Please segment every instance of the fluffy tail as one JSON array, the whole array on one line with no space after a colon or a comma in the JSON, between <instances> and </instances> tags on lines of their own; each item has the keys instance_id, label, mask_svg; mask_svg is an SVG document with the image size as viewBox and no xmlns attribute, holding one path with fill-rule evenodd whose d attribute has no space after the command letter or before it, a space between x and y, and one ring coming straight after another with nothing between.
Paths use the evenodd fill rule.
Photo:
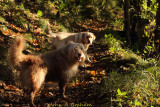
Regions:
<instances>
[{"instance_id":1,"label":"fluffy tail","mask_svg":"<svg viewBox=\"0 0 160 107\"><path fill-rule=\"evenodd\" d=\"M22 36L18 36L18 38L17 36L14 42L11 46L8 51L9 51L9 61L13 67L18 68L16 67L20 67L21 62L22 62L25 55L21 52L23 51L25 44L25 40Z\"/></svg>"},{"instance_id":2,"label":"fluffy tail","mask_svg":"<svg viewBox=\"0 0 160 107\"><path fill-rule=\"evenodd\" d=\"M47 27L48 33L54 38L56 38L56 35L54 35L50 27L50 24L48 22Z\"/></svg>"}]
</instances>

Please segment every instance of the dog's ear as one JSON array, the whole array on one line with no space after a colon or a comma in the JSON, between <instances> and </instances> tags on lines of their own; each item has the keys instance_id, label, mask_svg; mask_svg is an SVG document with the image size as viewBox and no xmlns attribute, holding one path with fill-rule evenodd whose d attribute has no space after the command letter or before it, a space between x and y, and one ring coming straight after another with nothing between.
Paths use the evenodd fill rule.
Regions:
<instances>
[{"instance_id":1,"label":"dog's ear","mask_svg":"<svg viewBox=\"0 0 160 107\"><path fill-rule=\"evenodd\" d=\"M97 37L93 34L92 33L93 39L94 41L96 38Z\"/></svg>"},{"instance_id":2,"label":"dog's ear","mask_svg":"<svg viewBox=\"0 0 160 107\"><path fill-rule=\"evenodd\" d=\"M78 46L79 45L74 45L73 48L74 53L75 52Z\"/></svg>"}]
</instances>

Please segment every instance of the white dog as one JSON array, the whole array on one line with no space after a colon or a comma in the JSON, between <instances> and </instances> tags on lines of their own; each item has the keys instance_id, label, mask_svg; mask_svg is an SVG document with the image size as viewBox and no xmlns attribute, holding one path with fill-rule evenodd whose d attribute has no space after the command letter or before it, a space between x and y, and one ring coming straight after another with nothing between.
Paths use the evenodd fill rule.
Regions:
<instances>
[{"instance_id":1,"label":"white dog","mask_svg":"<svg viewBox=\"0 0 160 107\"><path fill-rule=\"evenodd\" d=\"M62 47L68 43L70 41L72 41L76 43L81 43L83 44L86 51L87 51L89 47L96 38L96 37L93 33L89 32L72 33L63 32L55 33L52 32L49 23L47 27L47 28L50 35L53 37L52 42L52 48L53 50L58 49Z\"/></svg>"}]
</instances>

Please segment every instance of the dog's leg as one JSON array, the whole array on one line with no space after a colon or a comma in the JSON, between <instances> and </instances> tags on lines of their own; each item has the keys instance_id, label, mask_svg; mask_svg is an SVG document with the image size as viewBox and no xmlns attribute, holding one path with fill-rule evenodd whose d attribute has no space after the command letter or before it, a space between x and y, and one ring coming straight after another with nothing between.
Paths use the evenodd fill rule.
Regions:
<instances>
[{"instance_id":1,"label":"dog's leg","mask_svg":"<svg viewBox=\"0 0 160 107\"><path fill-rule=\"evenodd\" d=\"M85 63L89 64L90 62L91 64L91 59L90 61L89 56L87 53L87 50L85 53Z\"/></svg>"},{"instance_id":2,"label":"dog's leg","mask_svg":"<svg viewBox=\"0 0 160 107\"><path fill-rule=\"evenodd\" d=\"M34 98L36 93L41 87L44 81L46 72L45 69L37 69L38 73L37 73L33 75L32 76L32 86L31 90L32 88L30 95L30 99L32 106L36 106L34 104ZM35 78L38 77L40 78Z\"/></svg>"},{"instance_id":3,"label":"dog's leg","mask_svg":"<svg viewBox=\"0 0 160 107\"><path fill-rule=\"evenodd\" d=\"M32 91L30 95L30 103L32 107L33 107L37 106L34 104L34 98L37 91L37 89L33 91Z\"/></svg>"},{"instance_id":4,"label":"dog's leg","mask_svg":"<svg viewBox=\"0 0 160 107\"><path fill-rule=\"evenodd\" d=\"M90 61L88 54L85 61L87 64L91 63L91 59Z\"/></svg>"},{"instance_id":5,"label":"dog's leg","mask_svg":"<svg viewBox=\"0 0 160 107\"><path fill-rule=\"evenodd\" d=\"M60 94L62 98L67 98L67 96L65 94L66 85L66 81L62 80L59 81L59 86Z\"/></svg>"},{"instance_id":6,"label":"dog's leg","mask_svg":"<svg viewBox=\"0 0 160 107\"><path fill-rule=\"evenodd\" d=\"M31 91L30 96L30 103L32 107L36 107L36 105L34 103L34 99L35 95L38 90L38 88L35 88Z\"/></svg>"},{"instance_id":7,"label":"dog's leg","mask_svg":"<svg viewBox=\"0 0 160 107\"><path fill-rule=\"evenodd\" d=\"M86 53L89 47L89 45L85 45L85 47Z\"/></svg>"}]
</instances>

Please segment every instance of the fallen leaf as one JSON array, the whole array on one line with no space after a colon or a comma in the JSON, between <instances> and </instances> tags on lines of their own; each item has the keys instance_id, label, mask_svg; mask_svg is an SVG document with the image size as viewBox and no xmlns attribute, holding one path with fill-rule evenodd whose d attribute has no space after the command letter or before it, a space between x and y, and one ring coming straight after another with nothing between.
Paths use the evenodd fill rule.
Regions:
<instances>
[{"instance_id":1,"label":"fallen leaf","mask_svg":"<svg viewBox=\"0 0 160 107\"><path fill-rule=\"evenodd\" d=\"M5 87L6 90L10 90L17 91L23 91L18 88L12 85L9 85Z\"/></svg>"},{"instance_id":2,"label":"fallen leaf","mask_svg":"<svg viewBox=\"0 0 160 107\"><path fill-rule=\"evenodd\" d=\"M92 75L96 75L96 71L90 71L91 76Z\"/></svg>"},{"instance_id":3,"label":"fallen leaf","mask_svg":"<svg viewBox=\"0 0 160 107\"><path fill-rule=\"evenodd\" d=\"M0 93L4 93L4 90L2 89L0 89Z\"/></svg>"}]
</instances>

